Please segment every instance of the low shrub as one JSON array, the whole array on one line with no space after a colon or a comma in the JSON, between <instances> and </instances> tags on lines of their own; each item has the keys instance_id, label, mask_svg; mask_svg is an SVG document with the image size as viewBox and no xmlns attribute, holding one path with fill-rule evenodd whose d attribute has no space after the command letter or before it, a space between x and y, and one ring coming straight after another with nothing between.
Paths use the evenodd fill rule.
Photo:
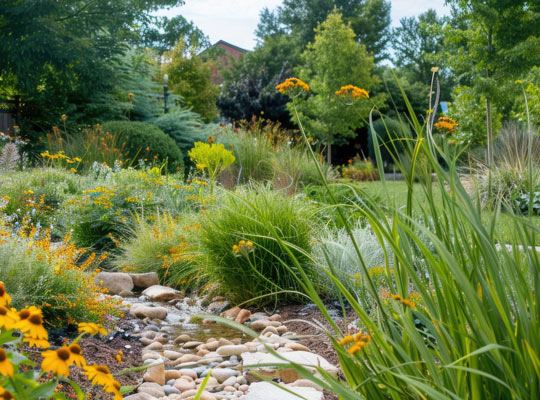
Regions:
<instances>
[{"instance_id":1,"label":"low shrub","mask_svg":"<svg viewBox=\"0 0 540 400\"><path fill-rule=\"evenodd\" d=\"M354 293L356 293L365 288L365 283L362 278L359 260L351 238L345 229L325 229L317 237L317 242L313 247L312 252L315 262L320 266L331 271L347 289ZM357 244L366 264L370 269L383 266L385 265L385 257L384 250L376 236L370 228L356 223L351 230L353 236ZM338 294L340 290L328 279L324 279L325 287L329 293L334 296ZM327 278L326 273L321 272L322 277Z\"/></svg>"},{"instance_id":2,"label":"low shrub","mask_svg":"<svg viewBox=\"0 0 540 400\"><path fill-rule=\"evenodd\" d=\"M102 129L105 132L118 137L117 142L122 145L123 152L132 165L139 159L147 161L157 160L159 162L167 162L167 169L171 172L183 167L183 162L184 156L173 139L156 126L148 123L128 121L111 121L103 124Z\"/></svg>"},{"instance_id":3,"label":"low shrub","mask_svg":"<svg viewBox=\"0 0 540 400\"><path fill-rule=\"evenodd\" d=\"M78 129L71 131L61 131L57 128L53 129L52 133L48 133L46 136L48 147L48 151L41 154L46 164L51 165L64 167L74 172L87 172L91 167L95 163L103 164L112 166L117 162L122 163L127 160L127 156L125 152L127 142L125 139L120 143L120 132L112 133L104 131L102 127L98 124L90 128ZM59 154L67 156L65 157L58 157Z\"/></svg>"},{"instance_id":4,"label":"low shrub","mask_svg":"<svg viewBox=\"0 0 540 400\"><path fill-rule=\"evenodd\" d=\"M20 308L35 305L42 309L45 321L49 326L58 327L79 321L98 321L106 314L115 314L112 302L98 302L95 297L101 292L93 283L93 275L84 271L98 266L103 259L97 258L93 255L87 256L87 260L80 265L80 259L84 252L73 245L68 239L59 246L51 246L49 232L42 232L41 238L29 237L25 230L20 230L16 233L12 233L4 227L0 226L0 275L6 286L10 288L14 307Z\"/></svg>"},{"instance_id":5,"label":"low shrub","mask_svg":"<svg viewBox=\"0 0 540 400\"><path fill-rule=\"evenodd\" d=\"M351 159L348 160L348 165L342 167L341 173L344 178L360 181L370 181L379 180L379 172L375 167L370 159L362 159L358 155Z\"/></svg>"},{"instance_id":6,"label":"low shrub","mask_svg":"<svg viewBox=\"0 0 540 400\"><path fill-rule=\"evenodd\" d=\"M298 269L293 267L288 254L282 252L279 243L271 236L278 235L281 240L289 243L294 255L304 267L308 275L316 280L316 270L309 261L310 244L313 222L308 220L311 211L307 205L299 200L264 187L250 189L246 188L234 193L227 192L201 216L199 233L201 249L208 257L208 274L211 281L218 283L222 291L236 303L252 300L257 305L305 300L298 292L302 289L297 279ZM283 293L273 294L281 291L288 291Z\"/></svg>"},{"instance_id":7,"label":"low shrub","mask_svg":"<svg viewBox=\"0 0 540 400\"><path fill-rule=\"evenodd\" d=\"M540 214L540 206L537 193L540 193L540 137L529 133L518 124L507 124L503 128L494 143L494 163L492 167L480 166L476 172L479 193L484 206L491 206L500 201L503 207L510 212L528 213L531 196L533 203L531 204L533 213ZM531 170L529 170L529 160L531 164Z\"/></svg>"},{"instance_id":8,"label":"low shrub","mask_svg":"<svg viewBox=\"0 0 540 400\"><path fill-rule=\"evenodd\" d=\"M140 219L129 240L122 244L119 249L121 254L115 259L113 264L118 268L126 272L135 272L139 273L152 272L157 272L161 282L167 285L177 287L181 286L186 287L194 282L200 274L195 261L196 248L190 239L193 231L200 227L195 224L182 224L176 219L167 214L163 213L157 215L153 224Z\"/></svg>"},{"instance_id":9,"label":"low shrub","mask_svg":"<svg viewBox=\"0 0 540 400\"><path fill-rule=\"evenodd\" d=\"M187 155L188 152L194 145L197 141L206 142L208 138L216 133L217 129L217 125L206 125L200 118L199 114L187 109L171 109L168 113L164 114L151 122L168 135L174 140L184 156L184 164L187 166L193 166Z\"/></svg>"}]
</instances>

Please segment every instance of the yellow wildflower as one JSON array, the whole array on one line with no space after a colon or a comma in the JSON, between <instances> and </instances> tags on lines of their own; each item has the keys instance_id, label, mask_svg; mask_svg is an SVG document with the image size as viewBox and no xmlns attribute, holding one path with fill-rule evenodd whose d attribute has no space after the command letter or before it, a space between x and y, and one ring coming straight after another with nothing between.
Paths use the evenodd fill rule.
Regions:
<instances>
[{"instance_id":1,"label":"yellow wildflower","mask_svg":"<svg viewBox=\"0 0 540 400\"><path fill-rule=\"evenodd\" d=\"M78 331L88 333L92 335L95 335L99 333L103 335L107 335L107 331L101 325L93 323L80 323L78 326Z\"/></svg>"},{"instance_id":2,"label":"yellow wildflower","mask_svg":"<svg viewBox=\"0 0 540 400\"><path fill-rule=\"evenodd\" d=\"M13 365L11 363L7 357L7 353L4 349L0 347L0 375L6 376L13 377L14 371Z\"/></svg>"},{"instance_id":3,"label":"yellow wildflower","mask_svg":"<svg viewBox=\"0 0 540 400\"><path fill-rule=\"evenodd\" d=\"M51 372L55 373L60 376L69 376L69 365L73 362L71 362L71 354L67 346L63 346L56 350L51 350L45 351L41 354L43 358L41 368L43 372Z\"/></svg>"},{"instance_id":4,"label":"yellow wildflower","mask_svg":"<svg viewBox=\"0 0 540 400\"><path fill-rule=\"evenodd\" d=\"M6 292L4 284L1 280L0 283L0 306L8 306L11 302L11 298L7 292Z\"/></svg>"}]
</instances>

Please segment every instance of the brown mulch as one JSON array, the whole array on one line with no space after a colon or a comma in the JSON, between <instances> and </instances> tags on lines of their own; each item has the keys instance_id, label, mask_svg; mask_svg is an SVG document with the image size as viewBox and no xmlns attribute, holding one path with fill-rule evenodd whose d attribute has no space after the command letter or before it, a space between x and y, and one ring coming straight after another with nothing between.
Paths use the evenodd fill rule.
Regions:
<instances>
[{"instance_id":1,"label":"brown mulch","mask_svg":"<svg viewBox=\"0 0 540 400\"><path fill-rule=\"evenodd\" d=\"M331 329L321 312L315 307L308 307L301 305L289 305L281 307L277 312L281 315L282 320L290 331L295 333L299 336L307 336L298 340L299 343L304 345L309 348L312 352L318 354L328 360L330 363L339 367L339 359L327 334L323 331L316 328L307 322L296 321L286 322L290 320L303 320L311 322L318 321L327 329ZM337 400L338 396L327 391L324 391L324 400Z\"/></svg>"}]
</instances>

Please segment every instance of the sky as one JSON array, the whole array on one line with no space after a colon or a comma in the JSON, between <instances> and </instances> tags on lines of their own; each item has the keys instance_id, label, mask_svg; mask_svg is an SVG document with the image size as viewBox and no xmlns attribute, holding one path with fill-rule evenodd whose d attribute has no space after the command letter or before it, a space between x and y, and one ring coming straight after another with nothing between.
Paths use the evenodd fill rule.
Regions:
<instances>
[{"instance_id":1,"label":"sky","mask_svg":"<svg viewBox=\"0 0 540 400\"><path fill-rule=\"evenodd\" d=\"M186 0L183 6L160 12L160 15L166 15L172 17L181 14L188 20L192 21L210 38L210 42L214 43L220 40L224 40L242 48L252 50L256 44L254 32L258 22L260 12L265 6L272 10L281 4L282 0ZM400 18L419 15L430 8L435 9L439 15L448 14L449 10L444 4L444 0L391 0L392 8L391 12L392 26L398 26Z\"/></svg>"}]
</instances>

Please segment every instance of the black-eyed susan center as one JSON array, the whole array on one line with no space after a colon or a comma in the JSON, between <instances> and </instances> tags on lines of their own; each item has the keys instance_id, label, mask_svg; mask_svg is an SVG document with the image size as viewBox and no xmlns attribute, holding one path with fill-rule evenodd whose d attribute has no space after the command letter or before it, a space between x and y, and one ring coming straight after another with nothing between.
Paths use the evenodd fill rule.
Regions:
<instances>
[{"instance_id":1,"label":"black-eyed susan center","mask_svg":"<svg viewBox=\"0 0 540 400\"><path fill-rule=\"evenodd\" d=\"M34 314L30 316L29 321L31 324L41 326L43 323L42 316L38 314Z\"/></svg>"},{"instance_id":2,"label":"black-eyed susan center","mask_svg":"<svg viewBox=\"0 0 540 400\"><path fill-rule=\"evenodd\" d=\"M4 362L7 359L7 355L4 349L0 348L0 363Z\"/></svg>"},{"instance_id":3,"label":"black-eyed susan center","mask_svg":"<svg viewBox=\"0 0 540 400\"><path fill-rule=\"evenodd\" d=\"M65 362L66 362L69 360L70 356L70 352L68 349L62 348L57 350L57 355L59 359Z\"/></svg>"}]
</instances>

